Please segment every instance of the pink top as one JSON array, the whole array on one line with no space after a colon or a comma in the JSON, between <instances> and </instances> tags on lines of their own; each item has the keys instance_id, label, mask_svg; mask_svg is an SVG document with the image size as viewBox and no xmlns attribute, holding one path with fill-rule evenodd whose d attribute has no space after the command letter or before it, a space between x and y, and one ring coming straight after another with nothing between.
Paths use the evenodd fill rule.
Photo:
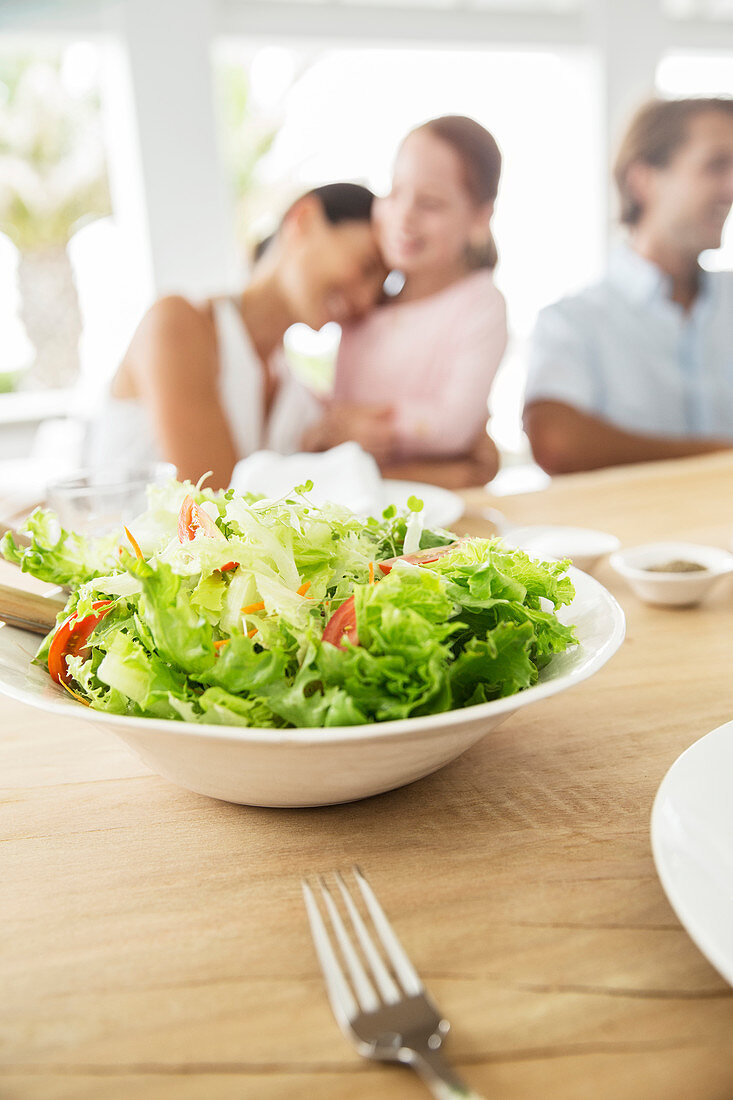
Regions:
<instances>
[{"instance_id":1,"label":"pink top","mask_svg":"<svg viewBox=\"0 0 733 1100\"><path fill-rule=\"evenodd\" d=\"M507 343L505 302L489 271L482 268L435 294L415 301L397 301L378 307L364 320L344 328L337 364L334 399L359 404L391 404L394 409L399 458L465 454L473 445L487 421L487 404L490 388Z\"/></svg>"}]
</instances>

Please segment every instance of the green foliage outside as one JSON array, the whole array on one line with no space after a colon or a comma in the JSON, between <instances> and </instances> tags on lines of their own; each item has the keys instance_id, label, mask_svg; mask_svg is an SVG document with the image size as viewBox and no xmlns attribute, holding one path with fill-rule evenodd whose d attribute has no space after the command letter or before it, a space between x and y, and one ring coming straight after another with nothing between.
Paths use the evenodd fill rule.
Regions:
<instances>
[{"instance_id":1,"label":"green foliage outside","mask_svg":"<svg viewBox=\"0 0 733 1100\"><path fill-rule=\"evenodd\" d=\"M22 252L37 251L65 246L82 219L101 217L111 212L100 127L99 99L94 91L72 93L62 75L63 56L60 50L36 51L32 53L0 52L0 230L8 235Z\"/></svg>"},{"instance_id":2,"label":"green foliage outside","mask_svg":"<svg viewBox=\"0 0 733 1100\"><path fill-rule=\"evenodd\" d=\"M228 61L216 66L216 90L220 129L222 134L227 175L236 200L236 234L238 241L250 248L256 242L251 235L252 222L257 220L263 189L257 178L258 165L272 147L278 131L278 123L263 116L253 109L249 75L245 64Z\"/></svg>"},{"instance_id":3,"label":"green foliage outside","mask_svg":"<svg viewBox=\"0 0 733 1100\"><path fill-rule=\"evenodd\" d=\"M0 50L0 227L23 253L64 246L82 221L111 214L111 203L104 159L99 96L97 90L69 88L63 49ZM217 103L227 174L237 202L237 238L251 244L251 227L266 209L273 210L272 188L263 186L257 179L258 164L271 149L282 120L253 106L247 63L242 62L222 61L215 68Z\"/></svg>"}]
</instances>

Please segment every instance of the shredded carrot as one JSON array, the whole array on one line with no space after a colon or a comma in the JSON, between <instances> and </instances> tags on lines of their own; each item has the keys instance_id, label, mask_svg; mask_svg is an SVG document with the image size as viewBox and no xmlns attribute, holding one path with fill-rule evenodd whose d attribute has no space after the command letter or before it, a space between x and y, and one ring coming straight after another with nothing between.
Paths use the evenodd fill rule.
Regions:
<instances>
[{"instance_id":1,"label":"shredded carrot","mask_svg":"<svg viewBox=\"0 0 733 1100\"><path fill-rule=\"evenodd\" d=\"M373 562L369 562L369 584L372 585L375 583L374 564Z\"/></svg>"},{"instance_id":2,"label":"shredded carrot","mask_svg":"<svg viewBox=\"0 0 733 1100\"><path fill-rule=\"evenodd\" d=\"M265 609L265 605L264 601L260 601L243 607L241 609L242 614L247 615L251 614L255 612L262 611Z\"/></svg>"},{"instance_id":3,"label":"shredded carrot","mask_svg":"<svg viewBox=\"0 0 733 1100\"><path fill-rule=\"evenodd\" d=\"M225 639L214 642L214 649L218 650L229 643L229 639Z\"/></svg>"},{"instance_id":4,"label":"shredded carrot","mask_svg":"<svg viewBox=\"0 0 733 1100\"><path fill-rule=\"evenodd\" d=\"M88 701L83 697L75 691L63 680L58 681L65 690L84 705L88 707L90 705Z\"/></svg>"},{"instance_id":5,"label":"shredded carrot","mask_svg":"<svg viewBox=\"0 0 733 1100\"><path fill-rule=\"evenodd\" d=\"M258 632L258 628L255 627L250 630L247 634L248 638L252 638Z\"/></svg>"},{"instance_id":6,"label":"shredded carrot","mask_svg":"<svg viewBox=\"0 0 733 1100\"><path fill-rule=\"evenodd\" d=\"M298 588L297 593L300 596L305 596L311 585L311 581L306 581Z\"/></svg>"},{"instance_id":7,"label":"shredded carrot","mask_svg":"<svg viewBox=\"0 0 733 1100\"><path fill-rule=\"evenodd\" d=\"M143 560L143 554L139 545L137 541L128 528L125 525L124 529L127 536L132 546L136 556L139 560Z\"/></svg>"}]
</instances>

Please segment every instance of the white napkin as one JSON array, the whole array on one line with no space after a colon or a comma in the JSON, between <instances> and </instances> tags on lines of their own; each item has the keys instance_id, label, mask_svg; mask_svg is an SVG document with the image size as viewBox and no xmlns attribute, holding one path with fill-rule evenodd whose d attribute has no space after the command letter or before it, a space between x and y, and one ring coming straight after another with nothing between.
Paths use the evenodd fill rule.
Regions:
<instances>
[{"instance_id":1,"label":"white napkin","mask_svg":"<svg viewBox=\"0 0 733 1100\"><path fill-rule=\"evenodd\" d=\"M237 463L233 472L230 486L239 492L257 492L274 499L287 495L295 486L311 480L314 486L308 495L317 505L328 501L346 506L359 515L380 515L384 505L383 483L376 461L355 442L347 442L323 452L283 455L267 450L258 451Z\"/></svg>"}]
</instances>

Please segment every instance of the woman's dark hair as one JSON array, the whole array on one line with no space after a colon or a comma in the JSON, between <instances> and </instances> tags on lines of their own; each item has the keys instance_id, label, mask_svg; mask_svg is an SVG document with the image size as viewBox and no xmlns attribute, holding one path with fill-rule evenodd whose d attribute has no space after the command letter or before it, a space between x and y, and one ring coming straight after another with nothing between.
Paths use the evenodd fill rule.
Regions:
<instances>
[{"instance_id":1,"label":"woman's dark hair","mask_svg":"<svg viewBox=\"0 0 733 1100\"><path fill-rule=\"evenodd\" d=\"M664 169L687 139L690 119L712 111L724 113L733 120L733 99L726 97L698 97L671 100L652 99L641 106L633 118L623 138L616 157L614 175L620 199L620 222L630 226L638 225L643 213L642 206L631 186L629 175L632 166L641 163Z\"/></svg>"},{"instance_id":2,"label":"woman's dark hair","mask_svg":"<svg viewBox=\"0 0 733 1100\"><path fill-rule=\"evenodd\" d=\"M411 133L427 132L450 146L457 155L462 165L467 191L476 204L480 206L494 201L497 196L502 164L501 152L492 134L473 119L466 116L444 116L429 121L416 128ZM490 230L488 240L479 248L471 248L469 257L472 267L493 269L498 261L498 253Z\"/></svg>"},{"instance_id":3,"label":"woman's dark hair","mask_svg":"<svg viewBox=\"0 0 733 1100\"><path fill-rule=\"evenodd\" d=\"M308 191L289 207L284 217L304 198L314 197L318 200L327 221L333 226L350 221L370 221L375 195L367 188L358 184L346 182L339 182L324 185ZM255 263L262 256L271 242L277 234L273 233L257 244L254 251Z\"/></svg>"},{"instance_id":4,"label":"woman's dark hair","mask_svg":"<svg viewBox=\"0 0 733 1100\"><path fill-rule=\"evenodd\" d=\"M367 188L358 184L346 182L339 182L321 186L309 191L305 197L314 197L318 199L330 224L336 225L346 221L370 221L375 195Z\"/></svg>"}]
</instances>

